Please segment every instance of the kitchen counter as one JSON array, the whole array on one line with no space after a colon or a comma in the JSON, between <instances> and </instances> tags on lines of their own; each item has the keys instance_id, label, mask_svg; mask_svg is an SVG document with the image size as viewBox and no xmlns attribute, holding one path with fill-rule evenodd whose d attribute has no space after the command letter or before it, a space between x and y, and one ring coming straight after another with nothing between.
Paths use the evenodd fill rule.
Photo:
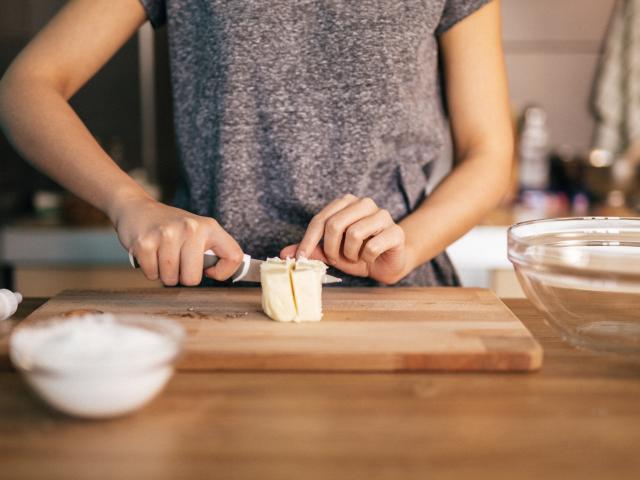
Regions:
<instances>
[{"instance_id":1,"label":"kitchen counter","mask_svg":"<svg viewBox=\"0 0 640 480\"><path fill-rule=\"evenodd\" d=\"M640 363L578 351L565 345L526 300L506 300L507 304L527 326L546 349L543 370L534 374L444 373L361 374L351 373L177 373L162 396L136 415L111 421L90 422L70 419L48 409L32 396L15 372L0 370L0 470L3 478L128 478L161 480L181 478L422 479L428 478L521 479L525 478L640 479ZM16 317L23 318L43 300L26 299Z\"/></svg>"}]
</instances>

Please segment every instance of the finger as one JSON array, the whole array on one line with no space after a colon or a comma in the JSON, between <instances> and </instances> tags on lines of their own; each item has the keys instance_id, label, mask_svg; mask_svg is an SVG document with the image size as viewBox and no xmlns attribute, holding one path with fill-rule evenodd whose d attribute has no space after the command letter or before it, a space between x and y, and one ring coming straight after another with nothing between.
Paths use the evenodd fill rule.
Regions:
<instances>
[{"instance_id":1,"label":"finger","mask_svg":"<svg viewBox=\"0 0 640 480\"><path fill-rule=\"evenodd\" d=\"M346 260L343 256L331 266L340 271L346 274L356 276L368 276L368 266L364 261L353 262ZM309 258L315 260L320 260L326 264L330 264L329 260L325 256L321 246L318 246L312 253Z\"/></svg>"},{"instance_id":2,"label":"finger","mask_svg":"<svg viewBox=\"0 0 640 480\"><path fill-rule=\"evenodd\" d=\"M159 277L158 266L158 251L157 242L151 239L142 240L136 241L131 251L133 255L144 274L147 279L156 281Z\"/></svg>"},{"instance_id":3,"label":"finger","mask_svg":"<svg viewBox=\"0 0 640 480\"><path fill-rule=\"evenodd\" d=\"M338 261L340 257L340 252L345 232L349 226L358 221L377 212L378 208L374 201L369 198L363 198L351 204L335 214L328 219L325 224L323 240L323 249L326 256L332 264Z\"/></svg>"},{"instance_id":4,"label":"finger","mask_svg":"<svg viewBox=\"0 0 640 480\"><path fill-rule=\"evenodd\" d=\"M243 259L243 251L234 239L225 231L220 226L211 232L204 249L212 249L220 259L214 267L209 268L204 272L207 276L216 280L221 281L229 279L238 269L242 263Z\"/></svg>"},{"instance_id":5,"label":"finger","mask_svg":"<svg viewBox=\"0 0 640 480\"><path fill-rule=\"evenodd\" d=\"M200 237L194 235L188 238L182 245L180 253L180 284L188 286L193 286L197 285L201 282L203 271L203 253L206 249L204 246L204 240Z\"/></svg>"},{"instance_id":6,"label":"finger","mask_svg":"<svg viewBox=\"0 0 640 480\"><path fill-rule=\"evenodd\" d=\"M178 233L172 230L167 230L162 233L162 237L158 251L158 265L160 278L164 285L173 286L177 284L179 280L180 256L181 245L182 243Z\"/></svg>"},{"instance_id":7,"label":"finger","mask_svg":"<svg viewBox=\"0 0 640 480\"><path fill-rule=\"evenodd\" d=\"M345 238L343 246L343 254L349 260L353 262L358 261L364 242L368 239L377 235L395 223L388 211L381 209L375 213L356 222L347 228L345 234Z\"/></svg>"},{"instance_id":8,"label":"finger","mask_svg":"<svg viewBox=\"0 0 640 480\"><path fill-rule=\"evenodd\" d=\"M279 256L281 259L292 258L295 256L298 249L298 244L294 244L285 247L281 250Z\"/></svg>"},{"instance_id":9,"label":"finger","mask_svg":"<svg viewBox=\"0 0 640 480\"><path fill-rule=\"evenodd\" d=\"M303 238L298 246L296 257L303 256L308 256L315 248L318 245L324 234L325 224L326 220L339 211L358 200L356 196L348 194L340 198L334 200L328 204L317 214L313 218L309 224Z\"/></svg>"},{"instance_id":10,"label":"finger","mask_svg":"<svg viewBox=\"0 0 640 480\"><path fill-rule=\"evenodd\" d=\"M317 246L310 254L308 258L308 259L317 260L321 261L326 264L328 263L328 260L320 246Z\"/></svg>"},{"instance_id":11,"label":"finger","mask_svg":"<svg viewBox=\"0 0 640 480\"><path fill-rule=\"evenodd\" d=\"M307 259L319 260L326 264L328 260L322 251L322 249L320 246L317 246L311 253ZM280 253L280 258L282 259L291 258L293 252L294 254L298 246L296 243L295 245L291 245L284 248Z\"/></svg>"},{"instance_id":12,"label":"finger","mask_svg":"<svg viewBox=\"0 0 640 480\"><path fill-rule=\"evenodd\" d=\"M395 224L384 230L379 234L370 239L366 242L361 255L362 260L369 264L374 263L378 258L381 255L403 246L405 241L404 231L399 225Z\"/></svg>"}]
</instances>

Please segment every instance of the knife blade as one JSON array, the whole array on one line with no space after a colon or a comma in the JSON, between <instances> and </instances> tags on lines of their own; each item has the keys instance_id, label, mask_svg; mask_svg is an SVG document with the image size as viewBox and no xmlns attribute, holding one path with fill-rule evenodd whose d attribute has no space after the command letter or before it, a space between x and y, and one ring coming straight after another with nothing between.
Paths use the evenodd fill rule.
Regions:
<instances>
[{"instance_id":1,"label":"knife blade","mask_svg":"<svg viewBox=\"0 0 640 480\"><path fill-rule=\"evenodd\" d=\"M241 281L244 282L260 282L260 266L265 260L254 259L250 255L245 254L242 263L236 272L231 277L233 283ZM213 251L207 249L203 256L203 269L207 269L216 265L220 259ZM323 284L339 283L343 279L326 274L323 279ZM129 261L133 268L139 268L137 261L130 251L129 256Z\"/></svg>"}]
</instances>

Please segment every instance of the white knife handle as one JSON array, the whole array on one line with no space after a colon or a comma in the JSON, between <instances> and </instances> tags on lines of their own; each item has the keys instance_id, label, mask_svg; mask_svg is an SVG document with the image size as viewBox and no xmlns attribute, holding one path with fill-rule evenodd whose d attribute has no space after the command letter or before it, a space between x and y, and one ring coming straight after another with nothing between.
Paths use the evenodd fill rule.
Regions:
<instances>
[{"instance_id":1,"label":"white knife handle","mask_svg":"<svg viewBox=\"0 0 640 480\"><path fill-rule=\"evenodd\" d=\"M219 257L215 255L213 251L208 250L204 252L203 259L203 270L212 267L216 265L220 259ZM132 252L129 252L129 262L133 268L138 269L139 265L137 261L133 256Z\"/></svg>"},{"instance_id":2,"label":"white knife handle","mask_svg":"<svg viewBox=\"0 0 640 480\"><path fill-rule=\"evenodd\" d=\"M247 274L250 264L251 256L247 254L243 254L243 258L241 266L234 273L231 278L233 283L241 280ZM220 259L212 250L208 250L204 252L204 260L203 264L205 269L209 268L216 265Z\"/></svg>"},{"instance_id":3,"label":"white knife handle","mask_svg":"<svg viewBox=\"0 0 640 480\"><path fill-rule=\"evenodd\" d=\"M205 270L216 265L220 259L212 250L208 250L204 252L203 259L203 270Z\"/></svg>"},{"instance_id":4,"label":"white knife handle","mask_svg":"<svg viewBox=\"0 0 640 480\"><path fill-rule=\"evenodd\" d=\"M243 254L243 259L242 266L236 271L232 277L232 282L234 283L241 280L247 273L249 269L250 264L251 256L247 254Z\"/></svg>"},{"instance_id":5,"label":"white knife handle","mask_svg":"<svg viewBox=\"0 0 640 480\"><path fill-rule=\"evenodd\" d=\"M244 254L242 264L232 276L232 282L236 282L242 279L247 274L250 264L251 256L247 254ZM216 265L220 259L212 250L206 250L203 255L203 269L205 270ZM130 250L129 255L129 262L133 268L139 268L139 264Z\"/></svg>"}]
</instances>

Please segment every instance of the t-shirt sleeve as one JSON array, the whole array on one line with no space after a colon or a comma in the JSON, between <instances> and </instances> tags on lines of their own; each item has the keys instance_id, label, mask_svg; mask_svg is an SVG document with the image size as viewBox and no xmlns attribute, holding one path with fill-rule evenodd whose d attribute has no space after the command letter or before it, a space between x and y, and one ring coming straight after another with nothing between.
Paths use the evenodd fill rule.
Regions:
<instances>
[{"instance_id":1,"label":"t-shirt sleeve","mask_svg":"<svg viewBox=\"0 0 640 480\"><path fill-rule=\"evenodd\" d=\"M143 7L146 13L148 19L154 28L158 28L162 26L166 21L166 4L165 0L139 0Z\"/></svg>"},{"instance_id":2,"label":"t-shirt sleeve","mask_svg":"<svg viewBox=\"0 0 640 480\"><path fill-rule=\"evenodd\" d=\"M492 0L445 0L445 2L440 21L436 29L436 35L440 36L460 21L476 11L483 6Z\"/></svg>"}]
</instances>

